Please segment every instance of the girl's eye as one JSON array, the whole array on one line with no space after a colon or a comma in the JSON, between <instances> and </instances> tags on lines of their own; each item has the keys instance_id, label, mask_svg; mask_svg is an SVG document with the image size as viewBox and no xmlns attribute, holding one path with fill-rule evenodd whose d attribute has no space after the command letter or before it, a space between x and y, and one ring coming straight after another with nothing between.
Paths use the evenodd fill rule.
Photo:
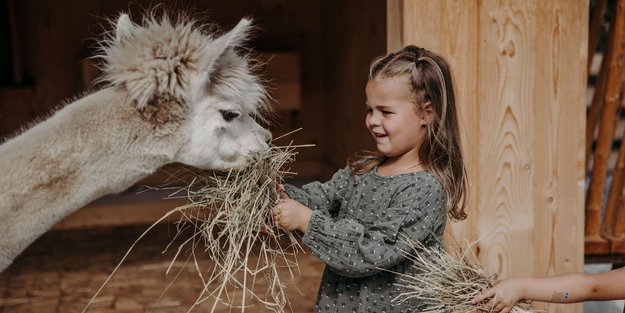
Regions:
<instances>
[{"instance_id":1,"label":"girl's eye","mask_svg":"<svg viewBox=\"0 0 625 313\"><path fill-rule=\"evenodd\" d=\"M370 114L374 111L370 108L366 108L365 110L367 114Z\"/></svg>"},{"instance_id":2,"label":"girl's eye","mask_svg":"<svg viewBox=\"0 0 625 313\"><path fill-rule=\"evenodd\" d=\"M233 110L220 110L220 114L221 113L224 120L228 122L232 121L240 115L237 111Z\"/></svg>"},{"instance_id":3,"label":"girl's eye","mask_svg":"<svg viewBox=\"0 0 625 313\"><path fill-rule=\"evenodd\" d=\"M384 116L392 114L392 112L386 111L382 111L382 113Z\"/></svg>"}]
</instances>

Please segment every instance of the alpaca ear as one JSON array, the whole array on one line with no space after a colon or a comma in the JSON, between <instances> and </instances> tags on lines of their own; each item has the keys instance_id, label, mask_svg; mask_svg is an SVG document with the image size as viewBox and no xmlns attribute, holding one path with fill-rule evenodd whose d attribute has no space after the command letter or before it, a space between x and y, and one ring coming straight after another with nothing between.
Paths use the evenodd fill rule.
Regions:
<instances>
[{"instance_id":1,"label":"alpaca ear","mask_svg":"<svg viewBox=\"0 0 625 313\"><path fill-rule=\"evenodd\" d=\"M120 15L117 21L116 26L116 40L119 41L124 38L125 38L129 37L133 30L135 26L134 25L127 14L126 15L125 13Z\"/></svg>"},{"instance_id":2,"label":"alpaca ear","mask_svg":"<svg viewBox=\"0 0 625 313\"><path fill-rule=\"evenodd\" d=\"M251 27L251 20L244 18L239 21L239 22L233 29L228 32L207 45L202 52L202 60L200 60L200 69L209 75L210 80L210 75L216 68L220 60L228 50L238 46L244 42L247 38L248 32Z\"/></svg>"}]
</instances>

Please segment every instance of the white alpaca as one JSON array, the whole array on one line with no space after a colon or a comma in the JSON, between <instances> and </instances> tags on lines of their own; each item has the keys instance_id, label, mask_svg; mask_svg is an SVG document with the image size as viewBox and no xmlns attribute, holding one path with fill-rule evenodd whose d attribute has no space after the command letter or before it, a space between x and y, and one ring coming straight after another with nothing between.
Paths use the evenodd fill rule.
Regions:
<instances>
[{"instance_id":1,"label":"white alpaca","mask_svg":"<svg viewBox=\"0 0 625 313\"><path fill-rule=\"evenodd\" d=\"M126 14L122 14L117 20L115 34L104 43L102 58L105 62L103 79L107 87L67 105L48 119L0 146L0 268L0 273L30 244L59 220L93 200L107 194L121 192L167 163L178 162L201 168L218 170L241 166L250 154L267 149L270 133L253 119L265 105L265 91L251 72L247 60L234 51L246 38L251 23L244 18L229 32L216 39L191 22L172 23L168 18L146 18L142 25L132 23Z\"/></svg>"}]
</instances>

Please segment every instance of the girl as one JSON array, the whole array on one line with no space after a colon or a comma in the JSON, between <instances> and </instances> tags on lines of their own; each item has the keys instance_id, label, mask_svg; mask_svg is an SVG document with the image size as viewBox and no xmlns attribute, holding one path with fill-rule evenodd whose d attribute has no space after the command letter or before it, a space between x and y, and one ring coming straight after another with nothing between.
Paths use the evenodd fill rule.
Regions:
<instances>
[{"instance_id":1,"label":"girl","mask_svg":"<svg viewBox=\"0 0 625 313\"><path fill-rule=\"evenodd\" d=\"M590 300L610 300L625 299L625 267L594 275L579 273L573 273L564 275L541 278L510 278L501 280L492 288L475 297L472 302L479 303L486 299L492 298L485 303L484 307L488 309L492 308L492 312L500 312L505 313L510 312L517 302L524 299L544 302L565 303L572 303Z\"/></svg>"},{"instance_id":2,"label":"girl","mask_svg":"<svg viewBox=\"0 0 625 313\"><path fill-rule=\"evenodd\" d=\"M466 175L461 152L457 113L450 70L446 61L438 55L416 46L408 46L399 51L376 59L372 62L366 87L366 126L376 143L378 152L359 153L348 161L348 167L339 171L326 183L313 182L299 189L289 185L284 186L282 200L272 211L277 225L288 231L296 230L304 233L303 242L313 254L327 264L318 294L315 312L407 312L419 308L418 300L397 303L390 301L403 291L395 283L399 281L397 273L414 274L415 270L403 255L411 250L403 237L422 242L426 246L441 243L447 216L458 221L465 218Z\"/></svg>"}]
</instances>

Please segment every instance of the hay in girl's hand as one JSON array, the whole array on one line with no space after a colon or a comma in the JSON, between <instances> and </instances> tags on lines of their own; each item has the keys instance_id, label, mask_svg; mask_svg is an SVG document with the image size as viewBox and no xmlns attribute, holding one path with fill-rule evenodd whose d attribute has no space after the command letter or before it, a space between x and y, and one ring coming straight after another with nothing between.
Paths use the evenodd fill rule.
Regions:
<instances>
[{"instance_id":1,"label":"hay in girl's hand","mask_svg":"<svg viewBox=\"0 0 625 313\"><path fill-rule=\"evenodd\" d=\"M176 224L177 234L163 253L179 240L183 240L167 270L167 274L184 254L184 264L193 260L195 270L202 282L203 287L195 302L188 310L189 312L208 299L214 301L210 312L214 312L220 302L231 308L238 308L242 311L254 304L245 301L258 302L274 312L283 313L290 307L286 293L286 288L279 275L279 269L285 268L293 280L294 276L292 269L297 268L296 252L301 247L293 234L281 231L273 222L271 211L279 199L277 185L283 182L285 175L296 174L281 169L296 158L295 148L315 146L313 145L290 145L286 146L271 146L268 150L253 157L243 168L222 173L208 172L186 172L191 176L187 188L168 187L169 184L176 185L187 180L179 178L156 189L175 189L170 198L186 198L190 203L171 210L152 225L137 238L82 311L86 312L118 270L140 240L158 224L174 216L181 216ZM196 255L199 251L206 253L211 260L209 268L202 268ZM257 284L264 289L262 294L255 293L253 289ZM258 284L257 277L260 273L266 281ZM168 287L156 301L157 304L167 291ZM287 136L298 129L273 140ZM191 236L183 239L190 230ZM177 278L176 274L171 283Z\"/></svg>"},{"instance_id":2,"label":"hay in girl's hand","mask_svg":"<svg viewBox=\"0 0 625 313\"><path fill-rule=\"evenodd\" d=\"M284 312L288 304L284 285L278 274L279 267L286 267L293 279L292 267L297 267L296 251L301 248L292 234L279 231L271 217L271 210L276 204L279 198L275 185L281 183L285 175L290 173L281 170L284 165L294 160L296 146L277 147L272 145L269 150L254 157L244 168L223 173L209 173L197 174L185 190L190 204L175 209L183 215L177 225L179 232L190 227L193 229L191 237L178 248L179 253L183 248L193 253L198 247L202 248L212 261L211 269L196 269L205 285L194 306L207 300L213 300L212 313L220 301L231 307L245 308L250 305L245 299L256 300L275 312ZM263 294L254 294L253 287L257 283L257 274L263 274L268 290ZM239 296L233 297L234 289Z\"/></svg>"},{"instance_id":3,"label":"hay in girl's hand","mask_svg":"<svg viewBox=\"0 0 625 313\"><path fill-rule=\"evenodd\" d=\"M470 253L470 246L463 254L459 248L450 252L437 245L426 247L418 242L409 241L412 248L411 252L404 255L413 262L412 266L419 268L420 274L413 275L399 274L399 279L396 285L401 288L400 293L393 301L401 302L414 298L422 300L423 308L419 311L425 313L432 312L458 313L481 312L490 312L490 310L483 307L483 303L472 304L471 300L481 292L494 286L494 276L489 274L479 265L477 260ZM517 302L510 313L528 313L543 312L534 308L529 300Z\"/></svg>"}]
</instances>

